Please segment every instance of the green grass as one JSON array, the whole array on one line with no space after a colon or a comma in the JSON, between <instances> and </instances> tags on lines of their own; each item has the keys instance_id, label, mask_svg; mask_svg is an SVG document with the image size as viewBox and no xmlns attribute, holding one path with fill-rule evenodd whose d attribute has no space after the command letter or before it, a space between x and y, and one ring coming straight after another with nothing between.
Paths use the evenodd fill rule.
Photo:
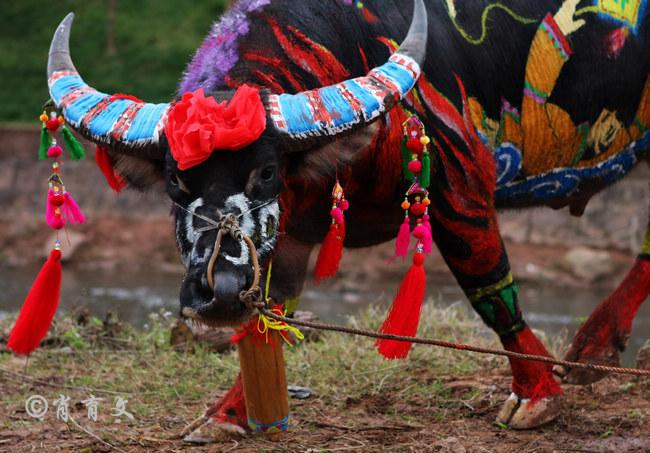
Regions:
<instances>
[{"instance_id":1,"label":"green grass","mask_svg":"<svg viewBox=\"0 0 650 453\"><path fill-rule=\"evenodd\" d=\"M224 10L226 0L213 0L187 3L170 0L117 1L114 30L117 53L111 56L107 55L107 0L59 0L54 2L31 0L4 1L0 18L0 78L2 85L0 92L0 121L36 121L42 105L48 97L45 73L49 45L53 32L61 19L70 11L77 13L71 40L71 51L75 65L87 82L101 91L112 93L130 93L151 102L168 101L174 94L179 80L186 65L214 22Z\"/></svg>"},{"instance_id":2,"label":"green grass","mask_svg":"<svg viewBox=\"0 0 650 453\"><path fill-rule=\"evenodd\" d=\"M58 320L52 336L57 342L55 346L42 347L30 358L27 371L30 378L75 387L69 390L72 395L85 396L93 392L99 395L116 393L126 395L142 417L152 417L156 413L174 413L180 404L198 415L207 395L226 390L236 375L239 366L237 353L215 354L202 344L195 344L190 352L178 352L171 347L169 340L171 319L154 313L147 330L139 331L127 325L108 329L95 319L84 326L77 325L70 319ZM285 348L288 382L311 388L331 404L343 406L348 399L380 395L387 390L394 391L404 400L438 397L440 407L462 404L462 400L452 402L437 375L457 375L470 374L487 365L493 367L506 365L502 359L485 357L478 360L475 355L415 345L408 361L388 361L379 356L369 339L325 332L318 341ZM475 316L454 308L442 309L428 303L424 309L420 335L456 341L471 341L476 344L493 344L493 340ZM369 308L355 318L350 318L350 325L378 329L384 313ZM4 405L20 406L31 389L27 380L21 391L4 394ZM0 354L0 368L23 372L16 363L23 360L7 354ZM0 323L0 332L8 330L10 319ZM54 395L67 389L55 387L46 390ZM21 381L17 375L5 375L17 384ZM471 399L475 392L469 391L462 397Z\"/></svg>"}]
</instances>

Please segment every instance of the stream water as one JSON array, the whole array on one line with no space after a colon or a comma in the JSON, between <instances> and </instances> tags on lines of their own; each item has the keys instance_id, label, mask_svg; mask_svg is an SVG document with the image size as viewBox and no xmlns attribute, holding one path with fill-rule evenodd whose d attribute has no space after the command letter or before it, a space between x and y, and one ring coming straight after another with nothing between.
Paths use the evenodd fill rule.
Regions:
<instances>
[{"instance_id":1,"label":"stream water","mask_svg":"<svg viewBox=\"0 0 650 453\"><path fill-rule=\"evenodd\" d=\"M182 276L160 272L116 273L65 269L62 290L60 312L69 312L81 306L86 306L94 316L102 317L109 311L117 311L122 319L140 327L145 324L150 313L165 310L178 313L178 293ZM573 335L580 322L611 290L606 288L590 289L561 287L551 284L524 282L520 285L520 296L522 307L529 324L552 335ZM399 282L386 279L369 288L340 290L335 290L325 285L318 287L308 284L302 296L301 309L311 311L324 321L342 322L348 316L371 304L388 307ZM0 269L0 318L18 310L38 269ZM636 350L650 337L650 303L646 303L639 312L635 321L632 338L623 359L626 365L633 365ZM443 305L459 304L464 307L469 307L457 285L449 279L438 278L428 284L428 295Z\"/></svg>"}]
</instances>

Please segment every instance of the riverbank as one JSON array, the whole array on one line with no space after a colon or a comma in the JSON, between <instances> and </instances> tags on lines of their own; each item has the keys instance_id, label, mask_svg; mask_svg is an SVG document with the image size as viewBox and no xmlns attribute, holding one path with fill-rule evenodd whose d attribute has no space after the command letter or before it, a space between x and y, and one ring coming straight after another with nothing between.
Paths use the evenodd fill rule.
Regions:
<instances>
[{"instance_id":1,"label":"riverbank","mask_svg":"<svg viewBox=\"0 0 650 453\"><path fill-rule=\"evenodd\" d=\"M314 394L305 400L291 399L292 420L290 432L277 443L254 438L228 439L210 447L209 451L372 451L454 452L648 451L650 447L650 380L627 377L611 377L589 387L565 386L567 400L565 412L556 422L542 429L518 433L492 424L498 408L509 392L509 370L505 359L414 345L409 361L385 361L378 356L370 340L325 333L320 340L285 349L289 383L310 388ZM236 353L216 354L197 344L179 353L169 344L171 317L155 314L145 330L136 330L113 320L105 323L89 319L81 326L69 319L59 320L47 345L32 356L28 362L0 350L0 414L0 451L111 451L111 447L127 452L154 451L208 451L205 447L186 445L176 436L227 388L238 370ZM487 346L496 346L496 340L475 317L455 308L442 309L427 302L420 335ZM40 421L25 413L25 400L37 394L49 400L49 411ZM53 403L62 394L69 397L71 422L58 421ZM382 314L367 309L350 324L378 328ZM92 394L100 398L97 421L90 420L84 403ZM127 401L125 408L134 418L112 416L117 397ZM554 338L544 338L556 354L564 347ZM0 325L0 336L9 328L6 321Z\"/></svg>"}]
</instances>

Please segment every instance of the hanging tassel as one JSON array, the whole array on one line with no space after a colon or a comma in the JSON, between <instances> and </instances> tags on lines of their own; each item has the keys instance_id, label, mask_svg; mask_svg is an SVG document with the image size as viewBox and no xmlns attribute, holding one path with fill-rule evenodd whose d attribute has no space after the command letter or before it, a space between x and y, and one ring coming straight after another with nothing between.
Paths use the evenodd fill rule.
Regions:
<instances>
[{"instance_id":1,"label":"hanging tassel","mask_svg":"<svg viewBox=\"0 0 650 453\"><path fill-rule=\"evenodd\" d=\"M332 219L329 231L320 249L314 272L314 278L317 284L328 278L335 277L338 271L343 251L343 244L345 237L345 221L344 212L349 209L349 203L345 198L343 189L338 180L337 180L332 191L332 207L330 211L330 215Z\"/></svg>"},{"instance_id":2,"label":"hanging tassel","mask_svg":"<svg viewBox=\"0 0 650 453\"><path fill-rule=\"evenodd\" d=\"M424 266L424 254L418 251L413 258L413 263L402 282L401 286L394 300L389 315L378 332L404 336L415 336L419 323L422 305L424 300L426 281ZM408 356L413 343L378 339L375 344L381 354L387 359L404 358Z\"/></svg>"},{"instance_id":3,"label":"hanging tassel","mask_svg":"<svg viewBox=\"0 0 650 453\"><path fill-rule=\"evenodd\" d=\"M64 125L62 125L61 130L65 146L68 151L72 160L79 160L85 158L85 151L83 147L77 140L69 129Z\"/></svg>"},{"instance_id":4,"label":"hanging tassel","mask_svg":"<svg viewBox=\"0 0 650 453\"><path fill-rule=\"evenodd\" d=\"M85 222L85 216L81 211L78 205L71 195L67 192L64 192L65 201L62 207L63 213L65 217L66 221L75 224L81 224Z\"/></svg>"},{"instance_id":5,"label":"hanging tassel","mask_svg":"<svg viewBox=\"0 0 650 453\"><path fill-rule=\"evenodd\" d=\"M314 272L314 276L316 283L320 283L324 279L335 277L337 273L342 256L343 248L343 244L345 236L345 228L344 224L339 225L334 222L330 225L330 229L320 249Z\"/></svg>"},{"instance_id":6,"label":"hanging tassel","mask_svg":"<svg viewBox=\"0 0 650 453\"><path fill-rule=\"evenodd\" d=\"M410 221L407 216L404 221L400 227L396 242L395 255L401 257L406 257L408 253L408 250L410 242Z\"/></svg>"},{"instance_id":7,"label":"hanging tassel","mask_svg":"<svg viewBox=\"0 0 650 453\"><path fill-rule=\"evenodd\" d=\"M61 283L61 253L57 244L39 273L25 300L15 325L11 332L6 346L17 354L28 355L36 349L49 330L53 318L59 303L59 299Z\"/></svg>"},{"instance_id":8,"label":"hanging tassel","mask_svg":"<svg viewBox=\"0 0 650 453\"><path fill-rule=\"evenodd\" d=\"M97 165L102 172L108 184L112 190L119 193L125 188L127 184L123 177L116 172L112 164L107 151L104 147L98 145L96 148L95 159Z\"/></svg>"},{"instance_id":9,"label":"hanging tassel","mask_svg":"<svg viewBox=\"0 0 650 453\"><path fill-rule=\"evenodd\" d=\"M52 144L52 139L51 135L45 125L45 123L43 123L41 131L40 142L38 153L40 160L46 160L48 157L48 150Z\"/></svg>"}]
</instances>

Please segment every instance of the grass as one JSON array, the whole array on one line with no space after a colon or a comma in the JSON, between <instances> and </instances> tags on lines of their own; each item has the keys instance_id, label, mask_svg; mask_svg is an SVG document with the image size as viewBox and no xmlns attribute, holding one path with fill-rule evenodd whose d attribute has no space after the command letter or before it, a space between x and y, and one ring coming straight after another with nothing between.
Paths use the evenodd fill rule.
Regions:
<instances>
[{"instance_id":1,"label":"grass","mask_svg":"<svg viewBox=\"0 0 650 453\"><path fill-rule=\"evenodd\" d=\"M147 424L159 414L182 413L186 423L201 413L205 404L213 402L214 395L226 390L238 372L238 358L235 352L221 354L211 353L205 345L195 344L190 352L177 352L170 344L169 338L172 319L161 314L153 314L146 330L140 331L118 322L106 325L94 318L83 327L68 319L58 320L51 336L55 345L41 348L30 358L27 369L28 379L23 382L19 374L23 372L24 360L8 354L0 354L1 370L12 370L13 374L0 372L0 376L10 382L14 390L0 395L0 403L8 412L20 411L26 398L33 393L35 380L51 383L38 389L52 401L64 390L77 402L92 394L110 398L123 394L140 420ZM502 359L487 357L476 360L476 356L440 349L414 346L409 361L386 361L377 354L370 339L326 333L317 341L284 349L289 382L310 388L330 405L343 408L350 400L381 395L387 391L395 392L405 401L424 398L437 400L442 411L451 404L447 390L434 376L438 373L459 375L475 373L482 366L498 367L506 364ZM441 308L428 303L424 310L420 334L450 340L488 344L494 342L485 335L487 331L474 316L454 308ZM374 309L368 309L349 321L351 325L378 328L383 314ZM10 321L4 320L5 331ZM470 391L466 396L471 399L473 395Z\"/></svg>"},{"instance_id":2,"label":"grass","mask_svg":"<svg viewBox=\"0 0 650 453\"><path fill-rule=\"evenodd\" d=\"M151 102L166 102L173 97L182 72L214 22L224 10L226 0L192 2L190 6L180 7L181 3L173 0L144 0L129 2L116 1L114 28L115 54L108 53L107 36L107 11L110 0L62 0L56 1L20 0L3 3L0 18L0 79L3 83L0 92L0 121L35 121L48 97L45 73L49 44L54 30L61 19L71 10L77 14L71 40L71 51L76 66L86 81L100 90L109 93L129 93Z\"/></svg>"}]
</instances>

